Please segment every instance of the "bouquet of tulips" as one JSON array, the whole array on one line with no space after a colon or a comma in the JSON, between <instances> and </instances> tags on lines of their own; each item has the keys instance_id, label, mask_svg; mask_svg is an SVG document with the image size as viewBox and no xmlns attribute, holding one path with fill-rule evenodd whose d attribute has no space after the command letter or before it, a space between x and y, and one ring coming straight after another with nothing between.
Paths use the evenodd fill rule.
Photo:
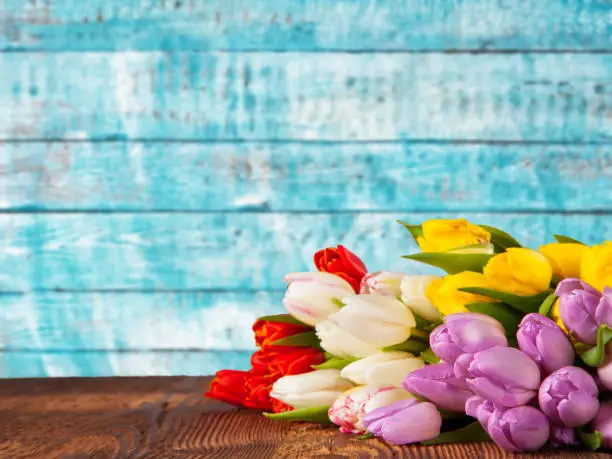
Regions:
<instances>
[{"instance_id":1,"label":"bouquet of tulips","mask_svg":"<svg viewBox=\"0 0 612 459\"><path fill-rule=\"evenodd\" d=\"M321 250L313 256L317 272L291 273L284 278L288 286L282 302L289 313L259 318L253 326L258 350L252 355L250 371L220 370L206 395L243 407L264 410L270 419L338 424L341 431L367 437L376 436L396 445L421 442L425 444L492 440L502 448L514 451L535 451L548 444L553 447L583 445L591 449L612 448L612 380L612 330L612 241L591 247L568 237L555 235L556 242L541 246L538 251L523 247L515 238L500 229L459 220L427 220L420 226L403 223L423 252L404 257L440 268L446 275L410 275L386 271L368 272L363 262L343 246Z\"/></svg>"}]
</instances>

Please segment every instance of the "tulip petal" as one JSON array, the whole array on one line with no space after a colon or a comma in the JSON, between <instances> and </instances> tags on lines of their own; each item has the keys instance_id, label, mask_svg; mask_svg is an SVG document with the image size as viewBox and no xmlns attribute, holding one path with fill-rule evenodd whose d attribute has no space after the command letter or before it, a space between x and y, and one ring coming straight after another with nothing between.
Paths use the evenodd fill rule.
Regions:
<instances>
[{"instance_id":1,"label":"tulip petal","mask_svg":"<svg viewBox=\"0 0 612 459\"><path fill-rule=\"evenodd\" d=\"M331 320L328 320L318 323L316 327L316 332L321 341L321 347L328 352L336 356L344 358L359 357L365 357L380 352L380 348L363 341L344 330Z\"/></svg>"},{"instance_id":2,"label":"tulip petal","mask_svg":"<svg viewBox=\"0 0 612 459\"><path fill-rule=\"evenodd\" d=\"M368 384L390 385L401 388L402 382L407 375L416 370L425 366L425 364L421 359L415 358L410 359L396 360L383 363L377 365L369 372L368 379Z\"/></svg>"}]
</instances>

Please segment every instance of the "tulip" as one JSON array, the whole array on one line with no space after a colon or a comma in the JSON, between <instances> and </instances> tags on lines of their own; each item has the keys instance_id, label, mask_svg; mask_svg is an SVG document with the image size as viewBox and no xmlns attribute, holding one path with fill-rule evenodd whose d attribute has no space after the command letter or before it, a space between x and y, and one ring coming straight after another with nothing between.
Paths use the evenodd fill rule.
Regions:
<instances>
[{"instance_id":1,"label":"tulip","mask_svg":"<svg viewBox=\"0 0 612 459\"><path fill-rule=\"evenodd\" d=\"M309 331L311 328L306 326L287 323L274 322L272 321L257 319L252 328L255 336L255 342L258 347L268 347L271 343L280 339L284 338Z\"/></svg>"},{"instance_id":2,"label":"tulip","mask_svg":"<svg viewBox=\"0 0 612 459\"><path fill-rule=\"evenodd\" d=\"M533 295L548 289L552 278L552 269L546 258L541 254L533 250L525 248L510 248L505 252L501 253L490 259L484 268L483 273L489 287L493 289L518 295Z\"/></svg>"},{"instance_id":3,"label":"tulip","mask_svg":"<svg viewBox=\"0 0 612 459\"><path fill-rule=\"evenodd\" d=\"M401 387L402 382L406 375L416 370L425 366L424 361L407 352L395 351L390 352L381 352L361 359L349 364L341 370L341 376L352 381L357 384L362 385L373 385Z\"/></svg>"},{"instance_id":4,"label":"tulip","mask_svg":"<svg viewBox=\"0 0 612 459\"><path fill-rule=\"evenodd\" d=\"M440 279L440 276L426 275L407 275L402 279L400 287L402 300L413 312L427 320L433 322L439 321L442 318L440 312L428 298L425 294L427 287L434 281Z\"/></svg>"},{"instance_id":5,"label":"tulip","mask_svg":"<svg viewBox=\"0 0 612 459\"><path fill-rule=\"evenodd\" d=\"M401 273L385 271L375 271L364 276L361 281L360 292L362 294L368 294L387 295L397 297L401 294L400 286L405 275Z\"/></svg>"},{"instance_id":6,"label":"tulip","mask_svg":"<svg viewBox=\"0 0 612 459\"><path fill-rule=\"evenodd\" d=\"M467 312L466 306L472 303L493 302L488 297L460 291L459 288L470 287L489 287L483 274L469 271L465 271L460 273L433 280L426 289L425 295L430 301L442 314L446 315L463 312Z\"/></svg>"},{"instance_id":7,"label":"tulip","mask_svg":"<svg viewBox=\"0 0 612 459\"><path fill-rule=\"evenodd\" d=\"M430 336L430 347L436 356L447 363L452 363L461 355L465 353L473 353L497 346L507 346L507 340L503 326L495 319L487 315L476 313L459 313L446 316L443 324L434 329Z\"/></svg>"},{"instance_id":8,"label":"tulip","mask_svg":"<svg viewBox=\"0 0 612 459\"><path fill-rule=\"evenodd\" d=\"M296 409L330 405L347 390L353 387L353 384L340 376L340 371L336 369L322 369L303 374L285 376L280 378L273 384L270 396Z\"/></svg>"},{"instance_id":9,"label":"tulip","mask_svg":"<svg viewBox=\"0 0 612 459\"><path fill-rule=\"evenodd\" d=\"M364 434L366 431L363 421L364 417L373 410L389 405L395 402L414 397L400 388L388 387L381 387L373 385L369 385L351 389L334 401L328 412L330 420L335 424L340 426L340 430L345 433Z\"/></svg>"},{"instance_id":10,"label":"tulip","mask_svg":"<svg viewBox=\"0 0 612 459\"><path fill-rule=\"evenodd\" d=\"M602 402L595 417L591 423L591 427L602 434L603 438L602 444L604 448L612 449L612 403L608 402Z\"/></svg>"},{"instance_id":11,"label":"tulip","mask_svg":"<svg viewBox=\"0 0 612 459\"><path fill-rule=\"evenodd\" d=\"M453 365L443 362L433 365L428 365L422 368L416 370L407 375L402 386L409 392L427 399L436 405L447 410L460 412L464 411L465 403L473 394L468 388L466 382L456 378L453 372Z\"/></svg>"},{"instance_id":12,"label":"tulip","mask_svg":"<svg viewBox=\"0 0 612 459\"><path fill-rule=\"evenodd\" d=\"M325 354L317 349L306 347L276 346L271 346L259 350L252 354L251 359L252 368L251 373L255 374L268 375L277 379L282 376L296 374L306 373L312 371L312 366L320 364L325 361Z\"/></svg>"},{"instance_id":13,"label":"tulip","mask_svg":"<svg viewBox=\"0 0 612 459\"><path fill-rule=\"evenodd\" d=\"M422 225L423 236L417 237L417 242L423 252L442 252L461 247L477 244L481 244L490 242L491 236L489 232L480 227L470 223L464 219L458 219L454 220L431 220L425 221Z\"/></svg>"},{"instance_id":14,"label":"tulip","mask_svg":"<svg viewBox=\"0 0 612 459\"><path fill-rule=\"evenodd\" d=\"M576 445L579 443L577 434L575 429L570 428L551 424L550 441L553 447L563 447Z\"/></svg>"},{"instance_id":15,"label":"tulip","mask_svg":"<svg viewBox=\"0 0 612 459\"><path fill-rule=\"evenodd\" d=\"M532 313L525 316L520 323L517 335L518 343L521 350L538 363L545 374L549 374L561 368L572 364L574 360L575 354L574 350L567 336L559 326L552 320L538 313Z\"/></svg>"},{"instance_id":16,"label":"tulip","mask_svg":"<svg viewBox=\"0 0 612 459\"><path fill-rule=\"evenodd\" d=\"M546 414L553 423L570 427L577 427L588 423L596 414L599 406L597 385L593 377L579 367L567 366L554 372L543 381L539 390L538 399L541 410Z\"/></svg>"},{"instance_id":17,"label":"tulip","mask_svg":"<svg viewBox=\"0 0 612 459\"><path fill-rule=\"evenodd\" d=\"M251 409L258 409L277 412L284 411L288 408L284 404L276 403L270 398L270 392L274 379L267 375L257 375L247 371L229 370L222 370L217 372L205 396L238 406L242 406Z\"/></svg>"},{"instance_id":18,"label":"tulip","mask_svg":"<svg viewBox=\"0 0 612 459\"><path fill-rule=\"evenodd\" d=\"M500 409L494 403L489 400L486 400L479 396L470 396L465 403L465 413L469 416L476 418L485 429L487 428L489 420L495 410Z\"/></svg>"},{"instance_id":19,"label":"tulip","mask_svg":"<svg viewBox=\"0 0 612 459\"><path fill-rule=\"evenodd\" d=\"M583 280L591 285L596 289L603 292L606 286L612 288L612 241L606 241L600 245L595 245L584 252L581 262L580 276Z\"/></svg>"},{"instance_id":20,"label":"tulip","mask_svg":"<svg viewBox=\"0 0 612 459\"><path fill-rule=\"evenodd\" d=\"M455 361L454 368L455 376L460 379L465 378L469 388L476 394L497 404L506 407L511 407L526 404L536 396L540 381L540 371L536 363L520 350L508 347L494 347L472 354L464 354Z\"/></svg>"},{"instance_id":21,"label":"tulip","mask_svg":"<svg viewBox=\"0 0 612 459\"><path fill-rule=\"evenodd\" d=\"M508 409L498 409L493 412L489 418L487 426L487 430L495 443L499 446L507 450L514 451L533 451L537 450L547 442L550 434L550 423L544 414L537 409L531 406L520 406Z\"/></svg>"},{"instance_id":22,"label":"tulip","mask_svg":"<svg viewBox=\"0 0 612 459\"><path fill-rule=\"evenodd\" d=\"M439 435L442 422L441 416L437 408L432 403L419 401L413 398L409 398L372 411L363 418L363 422L367 430L377 436L383 438L389 443L398 445L419 442L433 439Z\"/></svg>"},{"instance_id":23,"label":"tulip","mask_svg":"<svg viewBox=\"0 0 612 459\"><path fill-rule=\"evenodd\" d=\"M585 245L577 243L552 243L541 246L539 250L547 259L553 270L553 274L559 278L575 278L580 277L580 267L582 255L587 248Z\"/></svg>"},{"instance_id":24,"label":"tulip","mask_svg":"<svg viewBox=\"0 0 612 459\"><path fill-rule=\"evenodd\" d=\"M408 339L416 323L412 312L398 300L392 297L377 295L353 295L342 299L346 305L337 312L329 316L328 320L318 323L316 327L316 332L321 341L322 348L333 355L344 358L355 357L365 357L379 352L385 347L400 343Z\"/></svg>"},{"instance_id":25,"label":"tulip","mask_svg":"<svg viewBox=\"0 0 612 459\"><path fill-rule=\"evenodd\" d=\"M314 256L314 263L317 269L321 272L325 272L333 274L347 281L352 286L353 292L358 294L362 278L367 274L367 270L361 259L343 246L341 244L336 248L330 247L316 252Z\"/></svg>"},{"instance_id":26,"label":"tulip","mask_svg":"<svg viewBox=\"0 0 612 459\"><path fill-rule=\"evenodd\" d=\"M341 307L334 301L354 292L351 285L343 279L332 274L321 272L317 273L307 272L305 273L293 273L285 276L284 281L289 283L287 290L283 299L283 304L290 314L302 322L313 326L326 319L331 314L338 311Z\"/></svg>"},{"instance_id":27,"label":"tulip","mask_svg":"<svg viewBox=\"0 0 612 459\"><path fill-rule=\"evenodd\" d=\"M572 278L561 281L556 290L556 295L560 297L560 305L559 310L561 318L566 327L571 330L579 341L589 344L595 344L597 340L597 329L602 323L612 327L612 289L608 289L602 294L584 281Z\"/></svg>"},{"instance_id":28,"label":"tulip","mask_svg":"<svg viewBox=\"0 0 612 459\"><path fill-rule=\"evenodd\" d=\"M597 374L600 384L606 389L612 391L612 343L609 343L606 347L606 354L605 359L603 365L597 368Z\"/></svg>"}]
</instances>

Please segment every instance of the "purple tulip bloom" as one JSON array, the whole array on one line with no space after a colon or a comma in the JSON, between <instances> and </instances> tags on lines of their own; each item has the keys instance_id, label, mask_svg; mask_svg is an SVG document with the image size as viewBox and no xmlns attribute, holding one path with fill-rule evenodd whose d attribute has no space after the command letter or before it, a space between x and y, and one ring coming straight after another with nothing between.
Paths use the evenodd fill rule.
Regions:
<instances>
[{"instance_id":1,"label":"purple tulip bloom","mask_svg":"<svg viewBox=\"0 0 612 459\"><path fill-rule=\"evenodd\" d=\"M455 377L452 365L444 362L433 365L429 365L413 371L404 379L403 385L404 389L411 393L425 398L434 403L435 405L448 410L461 412L464 411L465 403L473 394L468 388L466 382Z\"/></svg>"},{"instance_id":2,"label":"purple tulip bloom","mask_svg":"<svg viewBox=\"0 0 612 459\"><path fill-rule=\"evenodd\" d=\"M608 289L604 295L583 281L573 278L568 278L560 282L556 290L556 295L560 297L559 313L564 325L574 333L579 341L589 344L595 344L597 340L597 330L600 325L605 324L612 327L612 292Z\"/></svg>"},{"instance_id":3,"label":"purple tulip bloom","mask_svg":"<svg viewBox=\"0 0 612 459\"><path fill-rule=\"evenodd\" d=\"M588 423L596 414L599 408L598 391L596 383L592 376L579 367L568 366L554 372L543 381L539 391L538 398L541 410L548 416L553 423L570 427L577 427Z\"/></svg>"},{"instance_id":4,"label":"purple tulip bloom","mask_svg":"<svg viewBox=\"0 0 612 459\"><path fill-rule=\"evenodd\" d=\"M443 324L437 327L430 335L430 346L435 355L447 363L452 363L461 355L465 353L473 353L497 346L507 346L507 340L504 329L500 322L487 315L475 313L459 313L446 316Z\"/></svg>"},{"instance_id":5,"label":"purple tulip bloom","mask_svg":"<svg viewBox=\"0 0 612 459\"><path fill-rule=\"evenodd\" d=\"M399 401L384 407L378 408L370 412L362 419L367 430L377 436L383 438L390 443L399 445L413 443L433 439L439 435L442 421L440 413L432 403L426 402L420 402L413 398Z\"/></svg>"},{"instance_id":6,"label":"purple tulip bloom","mask_svg":"<svg viewBox=\"0 0 612 459\"><path fill-rule=\"evenodd\" d=\"M487 429L488 433L497 445L507 450L514 451L533 451L537 450L547 442L550 432L550 423L546 416L536 408L529 406L521 406L512 408L495 410L489 418Z\"/></svg>"},{"instance_id":7,"label":"purple tulip bloom","mask_svg":"<svg viewBox=\"0 0 612 459\"><path fill-rule=\"evenodd\" d=\"M612 449L612 403L605 402L601 403L600 407L595 417L591 423L591 427L595 430L600 432L603 436L603 440L602 445L606 448Z\"/></svg>"},{"instance_id":8,"label":"purple tulip bloom","mask_svg":"<svg viewBox=\"0 0 612 459\"><path fill-rule=\"evenodd\" d=\"M551 425L550 440L552 446L557 447L562 447L576 445L579 443L577 434L575 429L556 425Z\"/></svg>"},{"instance_id":9,"label":"purple tulip bloom","mask_svg":"<svg viewBox=\"0 0 612 459\"><path fill-rule=\"evenodd\" d=\"M549 374L561 368L572 364L574 360L575 354L574 350L567 336L559 326L552 320L538 313L532 313L525 316L521 322L517 334L519 348L535 361L541 368L545 374Z\"/></svg>"},{"instance_id":10,"label":"purple tulip bloom","mask_svg":"<svg viewBox=\"0 0 612 459\"><path fill-rule=\"evenodd\" d=\"M474 396L469 398L466 402L465 407L465 413L470 416L476 418L486 430L490 417L497 408L493 402L486 400L479 396Z\"/></svg>"},{"instance_id":11,"label":"purple tulip bloom","mask_svg":"<svg viewBox=\"0 0 612 459\"><path fill-rule=\"evenodd\" d=\"M512 407L526 404L535 397L541 380L540 371L536 363L526 354L518 349L506 347L496 347L473 354L465 354L458 358L454 365L454 373L457 378L466 380L469 388L476 394L495 403L505 407Z\"/></svg>"}]
</instances>

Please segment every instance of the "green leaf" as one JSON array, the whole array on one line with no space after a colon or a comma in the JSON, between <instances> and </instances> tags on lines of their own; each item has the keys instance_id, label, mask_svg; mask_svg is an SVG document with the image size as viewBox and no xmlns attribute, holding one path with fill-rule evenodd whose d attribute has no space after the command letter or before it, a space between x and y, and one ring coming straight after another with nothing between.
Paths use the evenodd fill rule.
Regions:
<instances>
[{"instance_id":1,"label":"green leaf","mask_svg":"<svg viewBox=\"0 0 612 459\"><path fill-rule=\"evenodd\" d=\"M445 251L444 253L461 254L486 254L491 255L495 254L494 245L487 243L482 244L475 244L459 247Z\"/></svg>"},{"instance_id":2,"label":"green leaf","mask_svg":"<svg viewBox=\"0 0 612 459\"><path fill-rule=\"evenodd\" d=\"M410 233L416 242L419 236L423 236L422 226L420 225L412 225L406 222L400 221L402 220L397 220L398 224L399 223L407 229Z\"/></svg>"},{"instance_id":3,"label":"green leaf","mask_svg":"<svg viewBox=\"0 0 612 459\"><path fill-rule=\"evenodd\" d=\"M520 243L512 236L508 233L500 229L491 226L485 225L478 225L483 229L487 230L491 235L491 243L495 246L497 254L503 252L509 248L516 247L522 247Z\"/></svg>"},{"instance_id":4,"label":"green leaf","mask_svg":"<svg viewBox=\"0 0 612 459\"><path fill-rule=\"evenodd\" d=\"M312 365L312 368L317 369L342 369L351 363L359 359L346 359L338 357L333 357L324 362L317 365Z\"/></svg>"},{"instance_id":5,"label":"green leaf","mask_svg":"<svg viewBox=\"0 0 612 459\"><path fill-rule=\"evenodd\" d=\"M606 325L603 324L599 326L597 333L597 343L598 344L580 355L581 359L588 365L592 367L598 367L603 364L605 356L605 345L612 340L612 329Z\"/></svg>"},{"instance_id":6,"label":"green leaf","mask_svg":"<svg viewBox=\"0 0 612 459\"><path fill-rule=\"evenodd\" d=\"M294 335L279 339L269 344L272 346L290 346L311 347L320 348L320 341L315 332L313 331Z\"/></svg>"},{"instance_id":7,"label":"green leaf","mask_svg":"<svg viewBox=\"0 0 612 459\"><path fill-rule=\"evenodd\" d=\"M314 328L296 319L289 314L279 314L277 315L269 315L257 318L258 320L267 321L278 323L284 323L296 325L300 325L305 327Z\"/></svg>"},{"instance_id":8,"label":"green leaf","mask_svg":"<svg viewBox=\"0 0 612 459\"><path fill-rule=\"evenodd\" d=\"M603 435L599 431L595 431L591 433L584 430L583 431L584 427L578 429L579 437L581 441L589 450L593 451L597 451L601 447L603 439Z\"/></svg>"},{"instance_id":9,"label":"green leaf","mask_svg":"<svg viewBox=\"0 0 612 459\"><path fill-rule=\"evenodd\" d=\"M303 421L330 424L332 423L329 418L328 413L330 406L318 406L316 407L298 409L281 413L262 413L268 418L273 420L290 421Z\"/></svg>"},{"instance_id":10,"label":"green leaf","mask_svg":"<svg viewBox=\"0 0 612 459\"><path fill-rule=\"evenodd\" d=\"M451 443L473 442L486 441L491 441L490 437L486 431L482 427L479 422L476 421L462 428L453 431L442 433L435 438L421 443L425 445L431 445Z\"/></svg>"},{"instance_id":11,"label":"green leaf","mask_svg":"<svg viewBox=\"0 0 612 459\"><path fill-rule=\"evenodd\" d=\"M484 314L492 317L499 321L503 325L507 335L512 337L516 334L519 324L522 319L523 315L514 309L502 303L474 303L466 305L467 309L472 312Z\"/></svg>"},{"instance_id":12,"label":"green leaf","mask_svg":"<svg viewBox=\"0 0 612 459\"><path fill-rule=\"evenodd\" d=\"M425 350L428 346L424 342L415 340L408 339L410 340L405 341L401 343L383 348L383 351L402 351L411 353L415 354L419 354Z\"/></svg>"},{"instance_id":13,"label":"green leaf","mask_svg":"<svg viewBox=\"0 0 612 459\"><path fill-rule=\"evenodd\" d=\"M430 348L428 348L420 354L420 358L427 363L431 364L435 364L440 362L440 360L433 352Z\"/></svg>"},{"instance_id":14,"label":"green leaf","mask_svg":"<svg viewBox=\"0 0 612 459\"><path fill-rule=\"evenodd\" d=\"M357 439L361 440L365 440L377 437L372 433L368 432L368 433L358 436Z\"/></svg>"},{"instance_id":15,"label":"green leaf","mask_svg":"<svg viewBox=\"0 0 612 459\"><path fill-rule=\"evenodd\" d=\"M342 308L346 306L340 299L336 298L331 298L331 300L334 304L340 308Z\"/></svg>"},{"instance_id":16,"label":"green leaf","mask_svg":"<svg viewBox=\"0 0 612 459\"><path fill-rule=\"evenodd\" d=\"M536 295L528 296L516 295L491 289L480 287L466 287L464 288L459 288L460 291L476 294L501 301L524 313L528 313L537 312L543 301L548 297L552 290L547 290Z\"/></svg>"},{"instance_id":17,"label":"green leaf","mask_svg":"<svg viewBox=\"0 0 612 459\"><path fill-rule=\"evenodd\" d=\"M557 297L554 291L548 295L548 296L542 303L538 309L538 313L547 317L548 317L551 310Z\"/></svg>"},{"instance_id":18,"label":"green leaf","mask_svg":"<svg viewBox=\"0 0 612 459\"><path fill-rule=\"evenodd\" d=\"M440 253L432 252L421 252L410 255L408 255L402 257L440 268L450 274L456 274L465 271L481 272L492 256L488 254L456 254L445 252Z\"/></svg>"},{"instance_id":19,"label":"green leaf","mask_svg":"<svg viewBox=\"0 0 612 459\"><path fill-rule=\"evenodd\" d=\"M582 242L577 240L570 237L565 236L556 234L553 235L557 242L562 243L571 243L585 245L587 245Z\"/></svg>"}]
</instances>

